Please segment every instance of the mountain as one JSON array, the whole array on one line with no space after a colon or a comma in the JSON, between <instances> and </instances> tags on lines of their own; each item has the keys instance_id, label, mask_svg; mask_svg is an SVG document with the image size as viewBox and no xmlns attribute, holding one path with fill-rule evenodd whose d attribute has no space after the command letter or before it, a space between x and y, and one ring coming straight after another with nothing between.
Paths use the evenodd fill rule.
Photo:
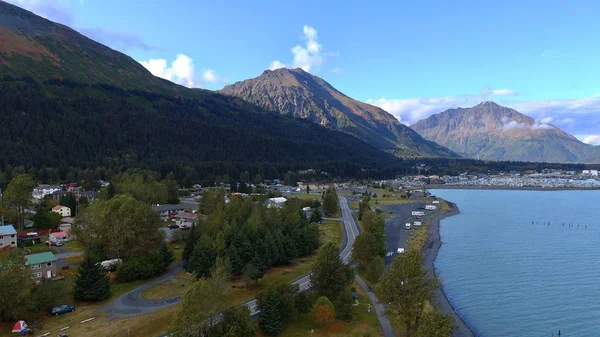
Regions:
<instances>
[{"instance_id":1,"label":"mountain","mask_svg":"<svg viewBox=\"0 0 600 337\"><path fill-rule=\"evenodd\" d=\"M48 180L92 176L102 178L109 173L134 168L152 169L163 174L174 171L176 176L194 181L208 180L225 173L236 179L243 170L266 177L278 177L291 170L311 168L342 176L362 176L390 174L399 163L397 159L356 138L303 121L268 111L240 99L204 90L186 88L153 76L135 60L90 39L65 26L51 22L23 9L0 1L0 172L1 179L16 170L30 172Z\"/></svg>"},{"instance_id":2,"label":"mountain","mask_svg":"<svg viewBox=\"0 0 600 337\"><path fill-rule=\"evenodd\" d=\"M572 162L595 163L600 162L600 149L582 142L552 124L539 121L520 113L516 110L501 106L493 102L483 102L476 106L469 108L450 109L431 116L414 124L411 128L427 139L447 147L463 156L477 159L490 160L540 162Z\"/></svg>"},{"instance_id":3,"label":"mountain","mask_svg":"<svg viewBox=\"0 0 600 337\"><path fill-rule=\"evenodd\" d=\"M264 71L261 76L226 86L220 92L224 94L241 98L269 110L307 120L320 125L336 130L340 130L364 140L381 149L399 156L435 156L456 157L454 153L432 142L427 141L409 128L402 124L393 116L380 108L354 100L334 88L324 80L308 73L299 68L295 69L281 69Z\"/></svg>"}]
</instances>

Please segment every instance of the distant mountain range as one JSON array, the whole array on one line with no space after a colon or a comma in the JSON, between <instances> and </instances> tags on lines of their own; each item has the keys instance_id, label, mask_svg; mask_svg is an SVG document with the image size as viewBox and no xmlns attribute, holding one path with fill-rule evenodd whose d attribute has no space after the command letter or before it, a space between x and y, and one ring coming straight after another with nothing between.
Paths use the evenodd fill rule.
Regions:
<instances>
[{"instance_id":1,"label":"distant mountain range","mask_svg":"<svg viewBox=\"0 0 600 337\"><path fill-rule=\"evenodd\" d=\"M385 170L399 163L396 158L352 136L297 119L271 112L240 99L206 90L187 88L156 77L130 57L94 41L63 25L52 22L13 5L0 1L0 172L18 166L42 176L59 172L63 179L67 173L90 168L114 172L133 167L149 168L162 173L173 171L180 177L197 180L227 174L235 178L246 168L253 174L274 177L298 168L313 168L344 176L365 176Z\"/></svg>"},{"instance_id":2,"label":"distant mountain range","mask_svg":"<svg viewBox=\"0 0 600 337\"><path fill-rule=\"evenodd\" d=\"M458 157L454 153L443 147L424 139L415 132L401 123L393 116L380 108L354 100L337 90L324 80L308 73L299 68L293 69L282 68L282 69L264 71L261 76L226 86L220 92L224 94L241 98L269 110L307 120L328 128L342 131L355 136L381 149L402 157L427 156Z\"/></svg>"},{"instance_id":3,"label":"distant mountain range","mask_svg":"<svg viewBox=\"0 0 600 337\"><path fill-rule=\"evenodd\" d=\"M501 106L493 102L484 102L476 106L469 108L450 109L431 116L414 124L411 128L427 139L444 146L465 157L485 160L508 161L546 162L569 162L596 163L600 162L600 148L583 143L552 124L539 121L520 113L516 110Z\"/></svg>"}]
</instances>

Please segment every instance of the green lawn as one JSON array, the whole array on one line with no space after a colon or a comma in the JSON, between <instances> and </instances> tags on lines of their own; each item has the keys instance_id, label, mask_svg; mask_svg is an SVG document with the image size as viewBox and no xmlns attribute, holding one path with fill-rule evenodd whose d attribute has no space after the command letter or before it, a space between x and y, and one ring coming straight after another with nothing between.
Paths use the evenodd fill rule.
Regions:
<instances>
[{"instance_id":1,"label":"green lawn","mask_svg":"<svg viewBox=\"0 0 600 337\"><path fill-rule=\"evenodd\" d=\"M290 194L289 197L291 199L296 198L302 200L317 200L321 201L321 196L323 196L319 193L312 194L300 193L298 194Z\"/></svg>"},{"instance_id":2,"label":"green lawn","mask_svg":"<svg viewBox=\"0 0 600 337\"><path fill-rule=\"evenodd\" d=\"M49 248L47 245L43 244L39 244L35 245L26 247L31 253L32 254L40 253L50 251L54 253L55 254L57 254L57 251L54 249Z\"/></svg>"},{"instance_id":3,"label":"green lawn","mask_svg":"<svg viewBox=\"0 0 600 337\"><path fill-rule=\"evenodd\" d=\"M62 248L66 249L70 251L84 251L85 249L85 247L79 241L75 240L70 240L72 241L65 242L62 247Z\"/></svg>"},{"instance_id":4,"label":"green lawn","mask_svg":"<svg viewBox=\"0 0 600 337\"><path fill-rule=\"evenodd\" d=\"M362 337L366 336L377 337L383 336L383 334L373 306L371 305L371 312L367 312L367 308L371 303L370 300L359 285L353 282L352 286L356 288L359 294L358 300L359 305L354 308L354 320L347 322L337 321L327 328L321 329L314 321L314 317L312 313L300 316L292 322L288 322L278 336L289 337L313 336L318 337ZM265 334L257 327L257 337L265 337ZM309 333L313 328L315 333Z\"/></svg>"},{"instance_id":5,"label":"green lawn","mask_svg":"<svg viewBox=\"0 0 600 337\"><path fill-rule=\"evenodd\" d=\"M165 281L160 283L155 286L148 289L142 292L141 296L146 299L151 300L156 300L167 299L178 295L182 295L185 291L186 287L190 282L191 276L185 272L181 272L176 274L174 279Z\"/></svg>"}]
</instances>

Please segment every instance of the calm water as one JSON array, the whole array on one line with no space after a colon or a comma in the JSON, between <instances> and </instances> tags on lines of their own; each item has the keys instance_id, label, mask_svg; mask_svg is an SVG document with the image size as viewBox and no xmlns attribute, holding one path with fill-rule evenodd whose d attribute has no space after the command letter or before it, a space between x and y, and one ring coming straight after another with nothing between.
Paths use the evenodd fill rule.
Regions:
<instances>
[{"instance_id":1,"label":"calm water","mask_svg":"<svg viewBox=\"0 0 600 337\"><path fill-rule=\"evenodd\" d=\"M454 307L479 337L549 337L560 329L563 337L600 337L600 191L561 191L557 192L458 190L434 190L433 194L457 204L462 214L442 220L440 231L443 244L435 263L445 291Z\"/></svg>"}]
</instances>

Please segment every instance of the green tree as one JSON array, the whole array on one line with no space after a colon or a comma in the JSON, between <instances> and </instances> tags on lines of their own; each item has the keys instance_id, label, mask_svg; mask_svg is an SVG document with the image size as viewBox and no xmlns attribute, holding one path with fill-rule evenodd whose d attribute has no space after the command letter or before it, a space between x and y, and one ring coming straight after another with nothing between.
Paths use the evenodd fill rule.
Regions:
<instances>
[{"instance_id":1,"label":"green tree","mask_svg":"<svg viewBox=\"0 0 600 337\"><path fill-rule=\"evenodd\" d=\"M451 315L445 315L440 311L434 308L430 310L426 310L423 314L420 324L415 334L418 337L446 337L451 336L455 326L454 317Z\"/></svg>"},{"instance_id":2,"label":"green tree","mask_svg":"<svg viewBox=\"0 0 600 337\"><path fill-rule=\"evenodd\" d=\"M249 285L251 281L255 281L257 284L259 279L263 276L260 271L259 268L251 263L250 263L245 266L243 272L243 276L247 287Z\"/></svg>"},{"instance_id":3,"label":"green tree","mask_svg":"<svg viewBox=\"0 0 600 337\"><path fill-rule=\"evenodd\" d=\"M339 213L338 198L337 194L334 188L330 187L326 191L323 203L323 210L326 216L331 216L335 215Z\"/></svg>"},{"instance_id":4,"label":"green tree","mask_svg":"<svg viewBox=\"0 0 600 337\"><path fill-rule=\"evenodd\" d=\"M369 194L365 193L366 194L363 194L361 202L359 204L359 208L358 215L357 215L359 220L362 220L364 212L370 209L370 204L369 206L370 198Z\"/></svg>"},{"instance_id":5,"label":"green tree","mask_svg":"<svg viewBox=\"0 0 600 337\"><path fill-rule=\"evenodd\" d=\"M309 221L312 223L319 223L322 219L322 217L320 212L318 209L314 209L310 217Z\"/></svg>"},{"instance_id":6,"label":"green tree","mask_svg":"<svg viewBox=\"0 0 600 337\"><path fill-rule=\"evenodd\" d=\"M35 183L32 177L27 174L19 174L14 177L8 185L2 197L2 200L6 207L14 209L18 215L17 222L19 228L23 228L25 216L25 209L31 205L32 193Z\"/></svg>"},{"instance_id":7,"label":"green tree","mask_svg":"<svg viewBox=\"0 0 600 337\"><path fill-rule=\"evenodd\" d=\"M25 267L26 259L20 250L15 249L0 253L0 321L5 322L21 318L20 316L26 313L27 308L30 306L31 294L34 284L31 269Z\"/></svg>"},{"instance_id":8,"label":"green tree","mask_svg":"<svg viewBox=\"0 0 600 337\"><path fill-rule=\"evenodd\" d=\"M193 273L198 277L208 277L215 263L217 256L217 252L214 246L211 238L206 234L202 234L200 238L196 244L192 253L190 257L186 268L188 272Z\"/></svg>"},{"instance_id":9,"label":"green tree","mask_svg":"<svg viewBox=\"0 0 600 337\"><path fill-rule=\"evenodd\" d=\"M110 288L109 279L103 267L98 262L93 260L86 256L83 262L78 266L78 273L75 279L73 289L73 296L76 300L89 302L98 301L102 301L110 296Z\"/></svg>"},{"instance_id":10,"label":"green tree","mask_svg":"<svg viewBox=\"0 0 600 337\"><path fill-rule=\"evenodd\" d=\"M31 220L33 220L35 224L36 228L42 229L46 229L55 228L59 226L62 218L60 214L53 212L47 210L40 207L32 217Z\"/></svg>"},{"instance_id":11,"label":"green tree","mask_svg":"<svg viewBox=\"0 0 600 337\"><path fill-rule=\"evenodd\" d=\"M214 337L254 337L256 333L254 326L250 318L250 311L248 307L244 305L236 306L224 312L222 322L219 323L218 332Z\"/></svg>"},{"instance_id":12,"label":"green tree","mask_svg":"<svg viewBox=\"0 0 600 337\"><path fill-rule=\"evenodd\" d=\"M67 193L67 194L62 195L59 200L59 205L65 206L70 208L71 210L71 216L75 217L77 215L78 205L78 201L75 196L71 193Z\"/></svg>"},{"instance_id":13,"label":"green tree","mask_svg":"<svg viewBox=\"0 0 600 337\"><path fill-rule=\"evenodd\" d=\"M320 296L325 296L329 298L336 298L351 282L354 276L354 272L351 267L343 264L338 255L339 250L333 242L328 242L320 248L316 262L312 265L311 283L316 293Z\"/></svg>"},{"instance_id":14,"label":"green tree","mask_svg":"<svg viewBox=\"0 0 600 337\"><path fill-rule=\"evenodd\" d=\"M166 243L163 242L160 249L160 253L163 260L164 266L167 267L175 260L175 256L172 250L168 247Z\"/></svg>"},{"instance_id":15,"label":"green tree","mask_svg":"<svg viewBox=\"0 0 600 337\"><path fill-rule=\"evenodd\" d=\"M258 321L258 323L263 332L270 335L275 335L279 333L283 327L284 320L279 310L280 304L280 296L275 287L269 286L265 292L258 295L257 302L258 308L260 311Z\"/></svg>"},{"instance_id":16,"label":"green tree","mask_svg":"<svg viewBox=\"0 0 600 337\"><path fill-rule=\"evenodd\" d=\"M374 284L378 282L384 270L384 262L383 258L379 256L375 256L367 266L366 269L366 279L370 282Z\"/></svg>"},{"instance_id":17,"label":"green tree","mask_svg":"<svg viewBox=\"0 0 600 337\"><path fill-rule=\"evenodd\" d=\"M68 294L69 288L67 282L56 280L45 280L35 286L32 293L33 305L32 309L36 312L42 311L47 312L54 306L64 303L68 298Z\"/></svg>"},{"instance_id":18,"label":"green tree","mask_svg":"<svg viewBox=\"0 0 600 337\"><path fill-rule=\"evenodd\" d=\"M330 300L326 296L322 296L317 299L313 308L313 312L315 320L320 327L324 328L330 325L335 319L335 312L334 307Z\"/></svg>"},{"instance_id":19,"label":"green tree","mask_svg":"<svg viewBox=\"0 0 600 337\"><path fill-rule=\"evenodd\" d=\"M205 332L217 322L217 316L222 310L225 304L224 298L229 274L225 264L221 263L216 263L215 267L209 277L196 279L187 287L182 299L181 305L176 315L171 329L174 335L180 337L193 337L207 335Z\"/></svg>"},{"instance_id":20,"label":"green tree","mask_svg":"<svg viewBox=\"0 0 600 337\"><path fill-rule=\"evenodd\" d=\"M161 224L158 214L148 205L129 196L123 195L118 195L109 200L93 203L77 216L73 228L73 232L86 248L94 247L102 250L108 258L117 258L126 259L132 256L145 256L158 250L163 240L163 236L159 229Z\"/></svg>"},{"instance_id":21,"label":"green tree","mask_svg":"<svg viewBox=\"0 0 600 337\"><path fill-rule=\"evenodd\" d=\"M388 310L399 316L405 325L406 336L410 337L414 331L419 329L426 302L433 300L432 291L440 286L437 281L426 277L426 272L422 267L422 256L419 251L409 250L407 253L399 255L394 261L389 269L382 277L379 284L379 291L382 295L381 300L388 304Z\"/></svg>"},{"instance_id":22,"label":"green tree","mask_svg":"<svg viewBox=\"0 0 600 337\"><path fill-rule=\"evenodd\" d=\"M364 271L366 270L367 266L371 265L376 257L384 257L386 252L386 242L385 223L383 217L380 215L375 215L368 209L363 215L362 225L363 230L356 239L353 249L352 255L353 261L357 263L359 270Z\"/></svg>"}]
</instances>

